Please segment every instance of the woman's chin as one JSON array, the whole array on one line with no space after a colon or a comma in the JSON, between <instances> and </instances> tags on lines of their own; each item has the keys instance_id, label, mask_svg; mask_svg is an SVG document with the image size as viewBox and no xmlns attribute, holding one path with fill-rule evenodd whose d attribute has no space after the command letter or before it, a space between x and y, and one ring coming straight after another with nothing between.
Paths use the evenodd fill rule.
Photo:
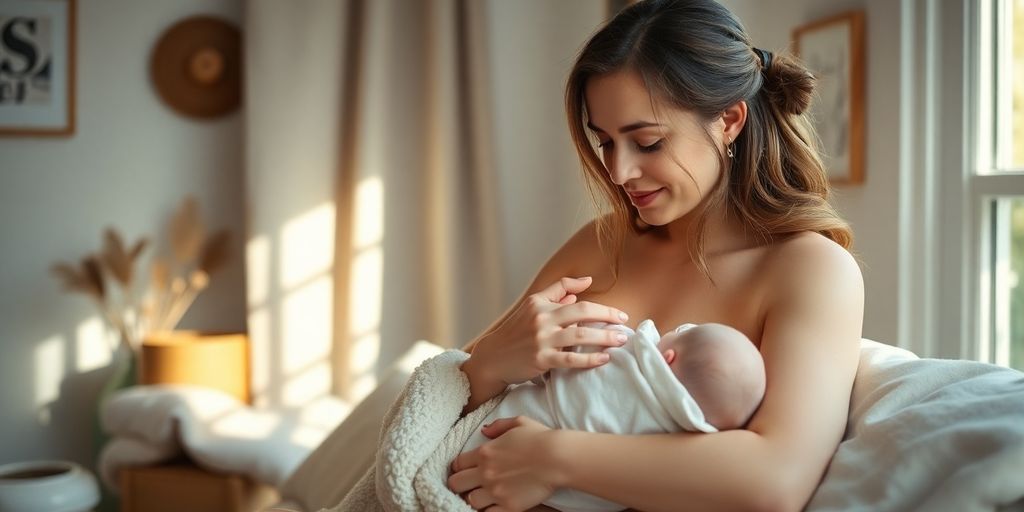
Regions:
<instances>
[{"instance_id":1,"label":"woman's chin","mask_svg":"<svg viewBox=\"0 0 1024 512\"><path fill-rule=\"evenodd\" d=\"M641 211L638 214L639 218L646 224L649 226L662 226L668 223L670 219L667 218L663 215L659 215L657 212Z\"/></svg>"}]
</instances>

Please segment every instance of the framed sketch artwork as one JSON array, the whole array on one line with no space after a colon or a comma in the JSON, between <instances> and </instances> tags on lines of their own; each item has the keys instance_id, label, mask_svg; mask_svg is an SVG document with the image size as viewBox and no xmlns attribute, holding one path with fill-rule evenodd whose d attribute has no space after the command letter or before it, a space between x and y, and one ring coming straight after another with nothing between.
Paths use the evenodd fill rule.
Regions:
<instances>
[{"instance_id":1,"label":"framed sketch artwork","mask_svg":"<svg viewBox=\"0 0 1024 512\"><path fill-rule=\"evenodd\" d=\"M0 0L0 135L71 135L74 131L74 66L75 0Z\"/></svg>"},{"instance_id":2,"label":"framed sketch artwork","mask_svg":"<svg viewBox=\"0 0 1024 512\"><path fill-rule=\"evenodd\" d=\"M811 104L809 115L821 141L820 149L830 181L841 184L856 184L864 182L865 138L865 85L864 12L847 13L821 20L799 27L793 31L795 52L816 77L815 96Z\"/></svg>"}]
</instances>

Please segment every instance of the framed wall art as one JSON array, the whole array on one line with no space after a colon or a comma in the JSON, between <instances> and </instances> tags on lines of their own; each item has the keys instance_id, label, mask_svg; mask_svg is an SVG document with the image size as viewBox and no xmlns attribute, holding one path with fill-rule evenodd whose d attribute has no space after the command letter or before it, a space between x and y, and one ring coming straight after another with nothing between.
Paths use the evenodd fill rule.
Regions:
<instances>
[{"instance_id":1,"label":"framed wall art","mask_svg":"<svg viewBox=\"0 0 1024 512\"><path fill-rule=\"evenodd\" d=\"M68 136L75 132L75 0L0 0L0 135L27 136Z\"/></svg>"},{"instance_id":2,"label":"framed wall art","mask_svg":"<svg viewBox=\"0 0 1024 512\"><path fill-rule=\"evenodd\" d=\"M864 182L865 142L865 19L863 11L855 11L827 18L798 27L793 32L794 50L816 78L815 96L811 104L809 115L820 139L822 156L831 182L839 184L858 184Z\"/></svg>"}]
</instances>

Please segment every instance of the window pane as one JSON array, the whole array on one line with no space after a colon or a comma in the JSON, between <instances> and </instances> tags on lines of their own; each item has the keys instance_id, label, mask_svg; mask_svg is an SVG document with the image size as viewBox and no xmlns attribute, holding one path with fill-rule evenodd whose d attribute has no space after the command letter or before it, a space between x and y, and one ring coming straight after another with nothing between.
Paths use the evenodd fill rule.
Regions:
<instances>
[{"instance_id":1,"label":"window pane","mask_svg":"<svg viewBox=\"0 0 1024 512\"><path fill-rule=\"evenodd\" d=\"M1002 287L1009 290L995 293L1009 293L1009 339L999 340L1000 336L996 336L996 362L1024 370L1024 283L1020 282L1024 279L1024 199L1006 199L1007 207L997 209L1009 213L1009 227L1003 222L997 223L1000 229L1010 228L1009 253L1010 267L1004 283L1000 283L997 269L995 289ZM999 344L1009 345L1000 348ZM1000 300L996 299L997 308ZM996 333L1001 330L997 326Z\"/></svg>"},{"instance_id":2,"label":"window pane","mask_svg":"<svg viewBox=\"0 0 1024 512\"><path fill-rule=\"evenodd\" d=\"M1010 166L1017 170L1024 170L1024 0L1012 0L1012 19L1010 23L1009 42L1012 48L1012 75L1010 79L1012 94L1012 148L1007 152L1010 156Z\"/></svg>"}]
</instances>

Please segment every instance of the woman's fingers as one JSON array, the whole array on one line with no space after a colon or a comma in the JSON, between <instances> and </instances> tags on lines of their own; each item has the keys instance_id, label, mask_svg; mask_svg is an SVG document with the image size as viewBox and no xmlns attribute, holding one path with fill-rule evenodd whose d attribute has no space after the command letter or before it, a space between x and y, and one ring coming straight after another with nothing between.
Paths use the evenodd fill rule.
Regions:
<instances>
[{"instance_id":1,"label":"woman's fingers","mask_svg":"<svg viewBox=\"0 0 1024 512\"><path fill-rule=\"evenodd\" d=\"M582 322L595 321L601 321L616 324L620 324L628 320L628 315L618 309L588 301L584 301L562 306L550 312L551 320L554 324L561 326L565 326Z\"/></svg>"},{"instance_id":2,"label":"woman's fingers","mask_svg":"<svg viewBox=\"0 0 1024 512\"><path fill-rule=\"evenodd\" d=\"M628 339L627 335L623 332L617 330L585 327L569 327L552 334L551 347L560 349L566 347L586 345L584 346L618 347L623 345Z\"/></svg>"},{"instance_id":3,"label":"woman's fingers","mask_svg":"<svg viewBox=\"0 0 1024 512\"><path fill-rule=\"evenodd\" d=\"M449 489L456 494L464 493L480 487L482 483L481 476L481 470L477 467L473 467L453 474L448 478L447 483Z\"/></svg>"},{"instance_id":4,"label":"woman's fingers","mask_svg":"<svg viewBox=\"0 0 1024 512\"><path fill-rule=\"evenodd\" d=\"M490 492L483 488L477 488L469 493L466 497L466 501L474 510L482 510L496 503L496 501Z\"/></svg>"},{"instance_id":5,"label":"woman's fingers","mask_svg":"<svg viewBox=\"0 0 1024 512\"><path fill-rule=\"evenodd\" d=\"M467 469L479 466L479 456L478 449L474 449L459 455L453 460L450 466L452 473L456 473Z\"/></svg>"},{"instance_id":6,"label":"woman's fingers","mask_svg":"<svg viewBox=\"0 0 1024 512\"><path fill-rule=\"evenodd\" d=\"M523 416L500 418L482 427L482 433L487 437L491 439L495 439L514 427L522 426L533 419Z\"/></svg>"},{"instance_id":7,"label":"woman's fingers","mask_svg":"<svg viewBox=\"0 0 1024 512\"><path fill-rule=\"evenodd\" d=\"M592 283L592 278L588 276L579 278L564 277L536 294L552 302L560 302L567 294L577 294L587 289Z\"/></svg>"},{"instance_id":8,"label":"woman's fingers","mask_svg":"<svg viewBox=\"0 0 1024 512\"><path fill-rule=\"evenodd\" d=\"M556 352L548 355L548 362L551 367L556 368L576 368L580 369L597 367L606 363L610 360L610 356L605 352L580 353L574 352Z\"/></svg>"}]
</instances>

